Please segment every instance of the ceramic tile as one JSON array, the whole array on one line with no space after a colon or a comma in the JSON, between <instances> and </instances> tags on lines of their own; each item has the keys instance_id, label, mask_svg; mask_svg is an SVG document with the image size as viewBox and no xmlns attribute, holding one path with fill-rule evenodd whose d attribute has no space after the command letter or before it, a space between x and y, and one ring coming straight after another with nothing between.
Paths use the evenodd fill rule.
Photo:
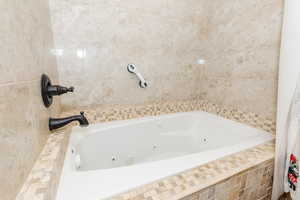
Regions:
<instances>
[{"instance_id":1,"label":"ceramic tile","mask_svg":"<svg viewBox=\"0 0 300 200\"><path fill-rule=\"evenodd\" d=\"M0 128L0 181L3 183L0 188L0 192L1 200L10 200L15 198L43 147L49 134L47 123L50 113L55 114L59 113L59 103L49 110L45 109L41 100L40 89L40 77L42 73L49 73L54 80L58 80L58 76L56 59L50 52L54 45L52 36L48 0L33 0L24 2L17 0L10 0L8 1L0 1L0 23L1 21L0 34L1 39L0 60Z\"/></svg>"},{"instance_id":2,"label":"ceramic tile","mask_svg":"<svg viewBox=\"0 0 300 200\"><path fill-rule=\"evenodd\" d=\"M269 132L275 133L275 121L271 119L263 117L254 113L241 111L229 106L225 107L222 107L210 102L201 100L188 100L186 101L169 101L155 102L146 104L130 105L124 106L126 105L97 106L93 106L78 108L78 110L65 110L62 114L62 116L67 116L77 114L82 110L86 111L86 115L90 122L94 123L105 122L116 120L121 120L137 118L148 116L152 116L180 112L198 111L203 111L215 114L231 120L232 120L252 126L262 129Z\"/></svg>"},{"instance_id":3,"label":"ceramic tile","mask_svg":"<svg viewBox=\"0 0 300 200\"><path fill-rule=\"evenodd\" d=\"M201 198L206 195L210 198L216 197L225 193L233 200L237 195L248 197L268 195L263 189L271 187L274 152L274 143L270 142L245 151L234 154L218 160L161 180L132 190L118 196L108 199L125 200L139 199L143 200L156 199L179 199L183 198L190 199ZM193 100L195 101L167 102L159 102L143 105L129 106L125 107L121 105L108 107L95 107L85 108L86 115L90 122L95 123L136 118L140 117L165 114L179 112L186 112L200 110L217 114L226 118L250 125L271 132L275 132L275 124L272 120L263 118L254 113L247 113L228 108L223 108L212 103ZM22 190L18 197L21 200L31 195L32 199L45 200L52 200L55 195L56 189L59 179L63 163L62 156L66 149L66 141L69 135L70 128L77 124L73 124L66 128L62 130L62 133L51 135L43 152L48 152L41 154ZM256 174L256 180L260 180L260 185L254 184L257 192L253 194L254 186L250 187L255 179L251 174ZM62 113L62 117L78 113L80 110L73 110ZM237 186L227 190L223 190L229 185ZM43 183L44 176L49 176L49 180ZM47 149L57 149L57 151L48 151ZM206 192L198 196L202 190ZM258 170L251 171L253 167ZM265 167L265 161L269 165ZM59 158L57 152L60 151ZM38 174L37 169L41 169Z\"/></svg>"},{"instance_id":4,"label":"ceramic tile","mask_svg":"<svg viewBox=\"0 0 300 200\"><path fill-rule=\"evenodd\" d=\"M234 0L224 1L218 0L213 2L192 0L181 2L173 0L134 0L129 2L100 0L77 1L61 0L50 0L54 37L58 54L59 73L62 84L75 86L77 94L62 97L63 108L75 109L79 107L118 104L126 105L150 103L154 101L174 101L189 100L200 97L205 100L221 105L230 106L246 112L255 112L264 117L275 119L278 64L283 4L283 0L259 0L238 2ZM149 82L149 87L145 89L140 89L136 78L127 72L126 67L128 63L135 63L141 72Z\"/></svg>"}]
</instances>

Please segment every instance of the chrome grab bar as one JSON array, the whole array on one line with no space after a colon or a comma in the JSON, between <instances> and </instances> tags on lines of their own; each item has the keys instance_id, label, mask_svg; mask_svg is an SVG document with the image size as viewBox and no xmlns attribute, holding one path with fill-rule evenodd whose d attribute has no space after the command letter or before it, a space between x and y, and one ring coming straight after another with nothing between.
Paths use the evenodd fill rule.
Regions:
<instances>
[{"instance_id":1,"label":"chrome grab bar","mask_svg":"<svg viewBox=\"0 0 300 200\"><path fill-rule=\"evenodd\" d=\"M138 78L140 80L139 85L141 88L145 88L148 87L148 83L147 82L139 72L137 69L136 65L134 64L128 64L127 67L128 72L135 74Z\"/></svg>"}]
</instances>

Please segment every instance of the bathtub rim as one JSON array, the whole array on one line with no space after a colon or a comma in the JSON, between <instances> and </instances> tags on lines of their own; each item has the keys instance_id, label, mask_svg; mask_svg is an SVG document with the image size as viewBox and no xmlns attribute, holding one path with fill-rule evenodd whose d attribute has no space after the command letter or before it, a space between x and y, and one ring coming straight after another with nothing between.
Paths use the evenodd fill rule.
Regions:
<instances>
[{"instance_id":1,"label":"bathtub rim","mask_svg":"<svg viewBox=\"0 0 300 200\"><path fill-rule=\"evenodd\" d=\"M194 111L190 112L182 112L163 115L155 116L149 116L141 118L114 121L110 122L94 124L89 128L85 129L88 130L94 127L98 127L97 131L105 129L112 128L109 126L124 126L124 123L133 122L139 120L135 123L139 123L143 121L152 120L165 117L186 114L195 114L204 113L217 118L220 119L240 124L240 125L252 128L257 130L271 137L266 140L267 141L262 142L258 142L254 144L252 143L246 148L240 148L249 143L248 141L237 145L234 145L237 150L236 151L232 151L223 155L204 162L200 164L194 165L191 167L178 170L180 171L169 173L171 174L161 176L161 177L150 180L135 186L131 186L124 190L116 192L110 195L97 195L97 199L108 198L133 189L168 177L176 175L208 163L239 152L247 150L266 143L270 142L274 140L274 135L265 131L255 128L245 124L228 119L221 117L221 116L202 111ZM69 143L67 147L67 151L62 171L62 174L60 178L59 185L57 193L57 200L60 200L60 194L61 186L64 182L65 176L68 175L81 174L78 176L87 176L85 175L93 176L100 171L116 171L116 169L122 170L128 168L132 168L133 166L128 166L116 168L99 170L87 171L76 171L71 169L67 169L66 163L70 163L70 144L72 140L72 134L77 132L82 133L82 132L78 127L74 127L71 132ZM179 161L177 160L184 157L186 158L197 156L204 153L211 153L215 151L220 151L220 149L212 150L212 152L202 152L193 154L189 154L185 156L173 158L161 161L162 160L151 162L154 165L160 162L169 162L173 160ZM134 166L142 167L150 163L141 163ZM225 150L229 148L231 149L234 147L226 147L222 150Z\"/></svg>"}]
</instances>

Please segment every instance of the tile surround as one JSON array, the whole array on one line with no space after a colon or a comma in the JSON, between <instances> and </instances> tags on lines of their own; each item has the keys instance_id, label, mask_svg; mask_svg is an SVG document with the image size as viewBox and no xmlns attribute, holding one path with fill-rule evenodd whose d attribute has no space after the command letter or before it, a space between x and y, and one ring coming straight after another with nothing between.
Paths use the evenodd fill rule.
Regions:
<instances>
[{"instance_id":1,"label":"tile surround","mask_svg":"<svg viewBox=\"0 0 300 200\"><path fill-rule=\"evenodd\" d=\"M67 116L71 115L78 114L80 110L84 110L88 119L92 123L106 122L110 121L130 119L143 117L148 116L152 116L172 113L181 112L187 112L199 110L215 114L223 117L229 119L262 129L268 132L275 133L275 122L271 119L266 118L254 113L241 111L229 106L225 107L221 107L216 104L207 101L199 100L191 100L187 101L175 101L153 102L148 104L130 105L115 105L107 106L107 105L95 107L93 106L87 107L83 107L78 110L65 110L61 116Z\"/></svg>"},{"instance_id":2,"label":"tile surround","mask_svg":"<svg viewBox=\"0 0 300 200\"><path fill-rule=\"evenodd\" d=\"M186 197L182 198L182 200L213 200L217 199L228 200L270 200L272 191L272 179L274 168L274 160L272 159L262 163L243 172L237 174L221 182Z\"/></svg>"},{"instance_id":3,"label":"tile surround","mask_svg":"<svg viewBox=\"0 0 300 200\"><path fill-rule=\"evenodd\" d=\"M238 110L249 111L275 120L278 61L283 5L283 0L252 0L242 1L230 0L226 1L218 0L213 1L197 0L180 1L170 0L135 0L131 1L107 0L88 0L84 1L50 0L51 13L55 41L58 52L58 60L60 80L62 84L75 86L77 93L62 97L63 107L69 109L77 109L78 107L117 104L139 104L150 103L154 101L190 100L196 98L200 98L220 105L231 106ZM145 90L139 88L137 79L126 71L127 63L135 63L151 85ZM198 64L201 59L206 60L205 64Z\"/></svg>"},{"instance_id":4,"label":"tile surround","mask_svg":"<svg viewBox=\"0 0 300 200\"><path fill-rule=\"evenodd\" d=\"M16 200L54 200L56 192L58 185L58 181L60 177L61 170L64 160L65 153L65 149L68 143L70 129L65 129L50 135L45 146L38 159L36 163L32 169L26 181L18 195L17 194Z\"/></svg>"},{"instance_id":5,"label":"tile surround","mask_svg":"<svg viewBox=\"0 0 300 200\"><path fill-rule=\"evenodd\" d=\"M172 0L134 1L129 3L116 0L111 1L103 0L99 1L91 0L84 1L50 0L56 49L63 49L63 56L58 56L59 71L62 84L75 85L76 93L63 98L65 114L73 113L72 109L77 108L88 109L87 114L91 121L100 122L171 113L181 111L202 110L213 113L275 133L276 86L277 82L277 65L283 0L259 0L240 2L233 0L227 2L219 1L211 2L194 0L182 2ZM48 136L47 120L49 116L59 115L60 107L59 98L51 110L44 109L40 97L39 80L41 73L48 73L55 83L59 81L55 57L50 54L53 44L48 0L34 0L24 3L13 0L0 2L0 13L2 25L0 28L1 46L6 47L1 49L0 74L0 110L3 114L0 118L0 162L5 164L0 166L0 181L6 184L0 188L1 199L8 200L14 198L44 145ZM47 178L41 179L50 189L40 188L40 180L34 180L38 190L33 186L22 190L22 194L31 194L30 198L36 198L35 193L42 199L53 199L55 181L60 167L56 154L42 152L40 159L55 156L51 163L44 162L45 166L56 165ZM135 62L150 82L150 87L146 90L139 89L136 79L128 74L125 67L130 62ZM51 135L44 150L48 148L49 143L55 146L65 140L53 139L57 135ZM197 65L197 59L206 59L206 65ZM203 101L191 101L187 104L179 101L199 98ZM197 198L201 193L186 198ZM227 109L220 109L216 104L220 105ZM115 31L116 27L123 31ZM53 182L49 183L48 178Z\"/></svg>"},{"instance_id":6,"label":"tile surround","mask_svg":"<svg viewBox=\"0 0 300 200\"><path fill-rule=\"evenodd\" d=\"M51 11L56 49L64 51L58 58L60 80L62 84L75 86L77 92L69 97L65 96L62 100L64 107L75 109L82 106L105 104L137 104L154 101L172 100L182 100L194 98L198 94L196 90L201 73L201 66L197 64L197 60L201 55L201 41L197 39L201 32L201 16L203 12L201 1L193 0L186 1L154 0L150 1L144 0L123 1L115 0L90 0L84 1L50 0ZM141 72L149 82L150 86L145 90L140 90L137 79L132 74L128 73L126 68L128 63L135 63ZM196 89L191 92L190 88Z\"/></svg>"},{"instance_id":7,"label":"tile surround","mask_svg":"<svg viewBox=\"0 0 300 200\"><path fill-rule=\"evenodd\" d=\"M207 58L207 62L202 71L203 75L199 83L199 89L202 93L202 98L218 105L232 106L240 110L249 111L253 112L265 117L276 119L277 82L278 74L279 46L280 48L283 7L283 0L250 0L244 1L228 0L226 1L218 0L208 2L205 20L209 21L206 26L208 36L202 45L208 47L203 56Z\"/></svg>"},{"instance_id":8,"label":"tile surround","mask_svg":"<svg viewBox=\"0 0 300 200\"><path fill-rule=\"evenodd\" d=\"M85 110L88 118L92 123L135 118L150 115L157 115L183 111L203 110L274 133L275 129L275 122L277 72L283 0L259 0L240 2L233 0L227 2L221 1L210 2L193 0L182 2L171 0L138 1L124 2L116 0L110 1L103 0L99 1L92 0L84 1L50 0L51 13L54 35L58 56L59 73L62 83L66 85L74 85L77 91L74 95L62 97L64 116L78 114L79 110ZM126 72L126 65L131 62L135 63L150 83L150 87L145 90L140 89L135 78ZM205 65L198 65L199 59L206 60ZM196 199L197 194L191 197Z\"/></svg>"},{"instance_id":9,"label":"tile surround","mask_svg":"<svg viewBox=\"0 0 300 200\"><path fill-rule=\"evenodd\" d=\"M56 114L60 112L59 101L49 110L44 108L41 100L40 91L40 77L42 73L50 74L54 81L58 81L58 76L56 58L49 52L53 47L53 39L50 20L48 0L32 0L28 1L8 0L4 0L0 2L0 46L0 114L0 182L2 183L0 189L0 196L1 200L10 200L15 198L36 160L46 142L48 135L47 120L50 114Z\"/></svg>"},{"instance_id":10,"label":"tile surround","mask_svg":"<svg viewBox=\"0 0 300 200\"><path fill-rule=\"evenodd\" d=\"M133 199L145 200L195 198L202 194L206 194L207 189L216 188L226 180L236 180L259 169L260 174L257 176L262 182L260 189L269 189L271 178L270 174L273 169L274 147L274 143L270 142L223 158L173 176L165 178L156 182L143 186L110 199L122 200ZM147 105L132 106L124 107L113 106L105 109L101 108L86 108L86 115L92 123L102 122L140 117L152 115L157 115L178 112L186 112L190 111L201 110L221 115L223 117L247 124L273 133L275 129L275 123L271 120L260 117L253 113L247 113L228 108L222 108L212 103L194 100L195 101L169 102L158 102ZM71 126L69 126L60 133L52 134L49 138L44 150L23 187L22 191L18 196L18 200L24 200L30 195L31 200L53 200L56 190L63 162L61 157L64 153L66 148L66 143ZM245 196L253 195L253 187L247 186L240 188L238 192ZM236 188L220 191L237 194ZM79 112L80 111L68 111L62 114L63 116ZM169 182L176 183L171 187L166 188L165 182ZM256 194L262 197L266 196L270 193L261 192ZM263 167L268 167L268 175L262 172ZM221 193L216 190L215 195ZM248 182L253 180L249 178Z\"/></svg>"}]
</instances>

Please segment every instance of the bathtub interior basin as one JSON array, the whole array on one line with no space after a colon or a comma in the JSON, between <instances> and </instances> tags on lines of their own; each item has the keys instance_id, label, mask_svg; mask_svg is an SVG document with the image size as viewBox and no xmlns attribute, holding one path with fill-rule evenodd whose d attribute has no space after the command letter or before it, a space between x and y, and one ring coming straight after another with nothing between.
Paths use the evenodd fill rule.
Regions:
<instances>
[{"instance_id":1,"label":"bathtub interior basin","mask_svg":"<svg viewBox=\"0 0 300 200\"><path fill-rule=\"evenodd\" d=\"M96 124L84 129L74 128L71 134L57 195L57 200L70 199L82 200L106 198L139 186L195 167L220 158L264 143L274 139L272 134L214 115L204 112L197 112L180 113L160 116L113 122Z\"/></svg>"}]
</instances>

